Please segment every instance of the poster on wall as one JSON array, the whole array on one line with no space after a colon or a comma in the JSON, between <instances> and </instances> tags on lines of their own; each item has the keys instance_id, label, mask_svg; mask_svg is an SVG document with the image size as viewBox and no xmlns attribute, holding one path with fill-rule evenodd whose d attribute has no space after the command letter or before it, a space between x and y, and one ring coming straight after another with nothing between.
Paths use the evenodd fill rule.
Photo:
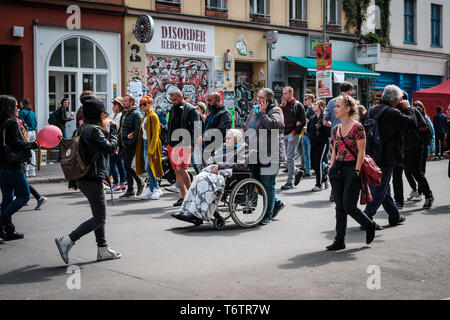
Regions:
<instances>
[{"instance_id":1,"label":"poster on wall","mask_svg":"<svg viewBox=\"0 0 450 320\"><path fill-rule=\"evenodd\" d=\"M281 103L283 91L284 86L284 82L273 82L273 90L275 95L275 99L280 103Z\"/></svg>"},{"instance_id":2,"label":"poster on wall","mask_svg":"<svg viewBox=\"0 0 450 320\"><path fill-rule=\"evenodd\" d=\"M215 87L218 89L220 89L224 87L225 73L223 70L216 70L215 81Z\"/></svg>"},{"instance_id":3,"label":"poster on wall","mask_svg":"<svg viewBox=\"0 0 450 320\"><path fill-rule=\"evenodd\" d=\"M328 98L332 97L332 72L330 71L317 71L316 76L316 90L317 98Z\"/></svg>"},{"instance_id":4,"label":"poster on wall","mask_svg":"<svg viewBox=\"0 0 450 320\"><path fill-rule=\"evenodd\" d=\"M316 56L316 68L318 71L325 70L332 70L332 44L330 43L322 43L317 45Z\"/></svg>"},{"instance_id":5,"label":"poster on wall","mask_svg":"<svg viewBox=\"0 0 450 320\"><path fill-rule=\"evenodd\" d=\"M129 86L127 92L133 95L136 99L137 103L143 98L144 94L143 85L141 81L139 80L131 80L129 84Z\"/></svg>"},{"instance_id":6,"label":"poster on wall","mask_svg":"<svg viewBox=\"0 0 450 320\"><path fill-rule=\"evenodd\" d=\"M208 74L210 62L208 60L192 58L166 57L147 55L147 84L148 92L152 94L155 107L159 106L165 108L171 106L170 97L170 93L173 88L179 88L186 98L191 98L195 103L198 101L206 101L207 94L209 86Z\"/></svg>"}]
</instances>

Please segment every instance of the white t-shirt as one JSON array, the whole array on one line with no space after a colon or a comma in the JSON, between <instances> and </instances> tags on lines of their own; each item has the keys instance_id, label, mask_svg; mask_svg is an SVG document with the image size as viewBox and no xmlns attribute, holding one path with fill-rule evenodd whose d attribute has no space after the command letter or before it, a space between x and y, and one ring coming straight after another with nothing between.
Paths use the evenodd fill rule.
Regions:
<instances>
[{"instance_id":1,"label":"white t-shirt","mask_svg":"<svg viewBox=\"0 0 450 320\"><path fill-rule=\"evenodd\" d=\"M145 128L146 120L147 122L147 118L145 115L142 125L143 137L142 135L143 140L147 140L147 133Z\"/></svg>"}]
</instances>

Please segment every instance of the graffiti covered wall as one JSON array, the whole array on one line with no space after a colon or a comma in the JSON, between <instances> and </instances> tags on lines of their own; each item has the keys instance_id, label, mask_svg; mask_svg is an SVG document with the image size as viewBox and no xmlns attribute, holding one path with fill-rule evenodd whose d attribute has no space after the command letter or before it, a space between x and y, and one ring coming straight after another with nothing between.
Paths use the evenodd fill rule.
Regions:
<instances>
[{"instance_id":1,"label":"graffiti covered wall","mask_svg":"<svg viewBox=\"0 0 450 320\"><path fill-rule=\"evenodd\" d=\"M211 62L208 60L191 58L164 57L152 55L147 55L147 89L153 96L155 106L160 106L164 108L171 106L170 98L169 94L172 88L176 87L180 89L186 98L190 97L195 103L198 101L206 101L208 90L210 85L209 74L210 66Z\"/></svg>"}]
</instances>

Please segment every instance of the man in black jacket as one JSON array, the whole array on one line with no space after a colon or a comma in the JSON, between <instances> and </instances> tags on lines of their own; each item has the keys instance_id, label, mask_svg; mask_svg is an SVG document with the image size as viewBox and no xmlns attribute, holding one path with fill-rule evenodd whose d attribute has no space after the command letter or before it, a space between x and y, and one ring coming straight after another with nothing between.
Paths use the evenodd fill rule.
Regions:
<instances>
[{"instance_id":1,"label":"man in black jacket","mask_svg":"<svg viewBox=\"0 0 450 320\"><path fill-rule=\"evenodd\" d=\"M202 164L214 154L214 150L225 142L226 131L231 128L232 122L232 118L230 113L225 106L220 104L221 100L221 96L215 92L208 95L207 100L209 113L205 121L205 124L203 130L203 135L197 138L197 145L201 147L204 151L209 145L208 152L205 156L202 156Z\"/></svg>"},{"instance_id":2,"label":"man in black jacket","mask_svg":"<svg viewBox=\"0 0 450 320\"><path fill-rule=\"evenodd\" d=\"M286 149L286 164L288 171L288 176L286 184L281 187L281 190L288 190L293 188L294 174L297 178L298 173L302 176L302 172L296 172L295 163L295 152L299 143L301 132L306 123L305 116L305 110L301 102L297 101L294 97L294 91L292 87L288 86L283 89L283 94L281 108L283 112L285 128L284 129L284 141Z\"/></svg>"},{"instance_id":3,"label":"man in black jacket","mask_svg":"<svg viewBox=\"0 0 450 320\"><path fill-rule=\"evenodd\" d=\"M122 157L124 161L124 164L127 175L127 191L119 198L126 198L135 196L134 189L134 180L137 184L137 189L136 196L140 196L145 188L145 185L137 175L132 166L132 163L135 156L137 141L139 134L140 126L143 115L135 105L135 99L133 95L128 94L123 97L123 104L124 108L121 119L119 137L119 143Z\"/></svg>"},{"instance_id":4,"label":"man in black jacket","mask_svg":"<svg viewBox=\"0 0 450 320\"><path fill-rule=\"evenodd\" d=\"M403 93L401 89L394 85L389 85L384 90L381 103L380 104L370 108L369 113L370 118L374 118L377 113L387 105L388 107L381 116L378 121L383 144L382 159L377 164L380 168L382 172L382 181L380 186L374 187L370 186L370 190L373 198L372 202L368 203L364 211L367 216L372 219L381 205L382 205L389 217L389 223L392 227L407 220L404 216L400 216L398 209L391 195L390 184L394 166L399 163L402 163L402 155L399 147L401 144L401 130L412 129L417 128L417 122L413 111L408 104L400 104L401 112L398 108L402 99ZM382 228L377 225L377 230Z\"/></svg>"},{"instance_id":5,"label":"man in black jacket","mask_svg":"<svg viewBox=\"0 0 450 320\"><path fill-rule=\"evenodd\" d=\"M66 112L68 111L69 103L69 99L67 98L63 98L61 102L61 106L58 109L56 113L56 126L60 128L63 134L64 138L67 138L66 131L66 123L75 119L73 114L69 117L68 118Z\"/></svg>"},{"instance_id":6,"label":"man in black jacket","mask_svg":"<svg viewBox=\"0 0 450 320\"><path fill-rule=\"evenodd\" d=\"M109 155L115 151L118 143L116 125L110 121L107 125L110 129L109 138L106 137L102 128L102 119L106 113L106 109L102 101L92 96L86 96L81 99L83 105L84 123L78 130L83 130L81 136L80 145L84 152L86 163L91 164L89 172L82 178L76 182L77 186L86 197L90 204L93 217L82 224L70 234L56 239L55 242L62 258L67 265L69 262L69 252L74 245L80 238L93 231L94 231L98 248L97 261L111 260L120 258L121 254L109 248L105 238L106 206L106 200L102 180L108 180L110 175L109 166Z\"/></svg>"},{"instance_id":7,"label":"man in black jacket","mask_svg":"<svg viewBox=\"0 0 450 320\"><path fill-rule=\"evenodd\" d=\"M393 180L394 196L396 205L399 209L403 207L404 202L403 187L403 181L402 174L404 169L408 181L413 180L409 183L414 185L417 180L419 194L425 194L425 203L423 207L425 209L430 209L434 199L423 170L422 159L423 149L428 147L421 142L421 130L428 130L428 126L424 118L418 109L418 108L412 106L410 107L414 112L414 116L417 122L417 127L412 129L402 131L402 139L403 145L401 148L404 153L404 163L395 165L393 173ZM407 92L403 92L404 94L402 104L409 104Z\"/></svg>"},{"instance_id":8,"label":"man in black jacket","mask_svg":"<svg viewBox=\"0 0 450 320\"><path fill-rule=\"evenodd\" d=\"M169 140L168 149L169 158L176 175L177 183L182 197L173 206L181 206L188 189L190 188L190 179L187 170L191 161L191 154L193 150L195 141L202 133L202 126L203 122L200 114L194 106L184 101L182 92L178 89L173 89L170 94L170 98L173 106L170 112L169 118L168 129Z\"/></svg>"}]
</instances>

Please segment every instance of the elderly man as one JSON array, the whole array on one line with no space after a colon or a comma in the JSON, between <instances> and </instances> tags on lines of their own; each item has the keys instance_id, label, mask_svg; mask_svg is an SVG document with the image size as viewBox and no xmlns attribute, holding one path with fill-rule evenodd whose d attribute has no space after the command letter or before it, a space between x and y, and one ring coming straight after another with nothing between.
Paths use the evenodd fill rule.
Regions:
<instances>
[{"instance_id":1,"label":"elderly man","mask_svg":"<svg viewBox=\"0 0 450 320\"><path fill-rule=\"evenodd\" d=\"M281 109L282 109L284 118L284 142L286 149L286 163L288 171L288 176L286 184L281 187L281 190L288 190L293 188L294 175L297 175L295 164L295 152L299 142L301 132L306 123L305 116L305 111L301 102L297 101L294 97L294 91L292 87L288 86L283 89Z\"/></svg>"},{"instance_id":2,"label":"elderly man","mask_svg":"<svg viewBox=\"0 0 450 320\"><path fill-rule=\"evenodd\" d=\"M195 107L185 101L182 92L178 89L173 89L170 93L170 99L173 106L170 112L168 124L168 133L169 139L168 152L170 161L176 175L177 184L181 194L181 198L173 205L177 207L181 206L191 183L188 175L187 170L191 161L191 155L194 146L194 142L202 132L202 119L200 114ZM179 131L179 129L184 131Z\"/></svg>"},{"instance_id":3,"label":"elderly man","mask_svg":"<svg viewBox=\"0 0 450 320\"><path fill-rule=\"evenodd\" d=\"M382 205L389 217L389 225L394 226L405 221L405 217L400 215L397 207L391 195L390 182L393 172L393 168L396 164L401 163L403 154L399 154L400 147L402 143L402 130L413 129L417 127L417 123L415 115L409 104L402 103L403 92L400 88L394 85L390 85L385 87L380 104L370 108L369 113L370 118L374 118L379 115L378 123L383 145L382 158L377 164L380 168L382 172L382 180L381 185L374 187L370 186L370 190L374 201L367 204L364 212L371 220L376 213L379 207ZM377 225L379 231L381 227Z\"/></svg>"}]
</instances>

